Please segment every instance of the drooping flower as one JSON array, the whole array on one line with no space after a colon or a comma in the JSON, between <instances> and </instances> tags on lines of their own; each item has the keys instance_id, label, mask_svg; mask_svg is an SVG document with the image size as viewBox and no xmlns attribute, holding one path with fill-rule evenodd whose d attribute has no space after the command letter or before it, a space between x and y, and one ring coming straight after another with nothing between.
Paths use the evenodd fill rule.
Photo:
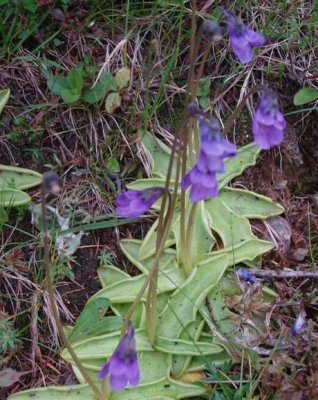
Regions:
<instances>
[{"instance_id":1,"label":"drooping flower","mask_svg":"<svg viewBox=\"0 0 318 400\"><path fill-rule=\"evenodd\" d=\"M140 374L136 350L136 344L134 334L134 329L132 324L130 321L126 334L120 342L110 359L102 368L99 374L99 377L102 381L109 373L110 377L109 384L114 391L121 391L128 385L137 386L140 381Z\"/></svg>"},{"instance_id":2,"label":"drooping flower","mask_svg":"<svg viewBox=\"0 0 318 400\"><path fill-rule=\"evenodd\" d=\"M208 39L214 42L221 40L222 36L222 31L217 21L216 21L212 19L208 19L210 20L205 20L202 24L202 31Z\"/></svg>"},{"instance_id":3,"label":"drooping flower","mask_svg":"<svg viewBox=\"0 0 318 400\"><path fill-rule=\"evenodd\" d=\"M220 135L220 126L217 120L211 117L209 120L201 118L199 124L201 140L201 148L195 165L183 178L181 184L182 191L191 186L190 195L191 202L197 202L209 197L217 197L218 191L216 172L224 172L224 158L229 157L233 157L236 153L236 146Z\"/></svg>"},{"instance_id":4,"label":"drooping flower","mask_svg":"<svg viewBox=\"0 0 318 400\"><path fill-rule=\"evenodd\" d=\"M291 334L294 338L295 337L297 336L304 325L306 321L306 316L305 311L302 307L296 319L294 324L291 329Z\"/></svg>"},{"instance_id":5,"label":"drooping flower","mask_svg":"<svg viewBox=\"0 0 318 400\"><path fill-rule=\"evenodd\" d=\"M117 203L116 212L120 217L133 218L140 216L146 212L164 193L164 188L160 187L155 187L139 191L135 190L130 190L123 193L117 197Z\"/></svg>"},{"instance_id":6,"label":"drooping flower","mask_svg":"<svg viewBox=\"0 0 318 400\"><path fill-rule=\"evenodd\" d=\"M229 33L230 43L233 51L238 58L241 63L245 64L249 62L253 59L253 48L263 46L265 43L265 37L261 33L254 31L246 26L241 19L230 11L225 9L222 10L227 23Z\"/></svg>"},{"instance_id":7,"label":"drooping flower","mask_svg":"<svg viewBox=\"0 0 318 400\"><path fill-rule=\"evenodd\" d=\"M252 284L256 283L252 272L246 268L240 268L237 272L238 275L240 279L242 279Z\"/></svg>"},{"instance_id":8,"label":"drooping flower","mask_svg":"<svg viewBox=\"0 0 318 400\"><path fill-rule=\"evenodd\" d=\"M274 146L279 145L282 143L284 135L284 130L286 126L286 122L283 114L279 111L278 107L278 103L276 95L272 91L267 91L262 94L261 100L257 108L253 119L253 123L252 128L254 136L254 141L258 144L260 148L264 149L268 149Z\"/></svg>"}]
</instances>

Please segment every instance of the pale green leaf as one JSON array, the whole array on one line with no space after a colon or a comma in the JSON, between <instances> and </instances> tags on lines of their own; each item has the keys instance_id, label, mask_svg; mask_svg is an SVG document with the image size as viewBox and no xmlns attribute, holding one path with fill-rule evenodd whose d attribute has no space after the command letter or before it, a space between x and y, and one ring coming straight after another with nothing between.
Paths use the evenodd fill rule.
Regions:
<instances>
[{"instance_id":1,"label":"pale green leaf","mask_svg":"<svg viewBox=\"0 0 318 400\"><path fill-rule=\"evenodd\" d=\"M20 190L12 189L0 189L0 207L15 207L27 204L31 201L31 197L26 193Z\"/></svg>"},{"instance_id":2,"label":"pale green leaf","mask_svg":"<svg viewBox=\"0 0 318 400\"><path fill-rule=\"evenodd\" d=\"M215 344L211 343L196 342L173 338L168 338L157 336L154 345L155 348L159 351L171 354L180 355L184 355L195 356L213 354L222 352L223 350L221 347Z\"/></svg>"},{"instance_id":3,"label":"pale green leaf","mask_svg":"<svg viewBox=\"0 0 318 400\"><path fill-rule=\"evenodd\" d=\"M119 90L120 90L128 86L129 85L130 77L130 69L126 67L124 67L120 69L116 72L115 79L118 89Z\"/></svg>"},{"instance_id":4,"label":"pale green leaf","mask_svg":"<svg viewBox=\"0 0 318 400\"><path fill-rule=\"evenodd\" d=\"M212 218L212 222L211 225L213 230L218 233L218 234L222 240L224 247L229 247L242 242L256 238L256 237L252 232L249 220L235 213L228 208L219 197L215 197L217 198L210 199L205 202L205 205Z\"/></svg>"},{"instance_id":5,"label":"pale green leaf","mask_svg":"<svg viewBox=\"0 0 318 400\"><path fill-rule=\"evenodd\" d=\"M122 319L108 316L106 318L106 313L109 307L109 300L105 298L98 298L87 303L81 313L77 319L76 323L69 337L71 343L84 339L89 336L95 335L95 336L106 333L110 331L117 330L121 328L122 324Z\"/></svg>"},{"instance_id":6,"label":"pale green leaf","mask_svg":"<svg viewBox=\"0 0 318 400\"><path fill-rule=\"evenodd\" d=\"M165 379L154 384L146 385L141 385L135 388L126 390L122 392L113 392L111 400L159 400L172 399L176 400L181 399L188 399L191 397L197 397L204 394L206 391L203 386L188 384L180 382L174 381L171 379Z\"/></svg>"},{"instance_id":7,"label":"pale green leaf","mask_svg":"<svg viewBox=\"0 0 318 400\"><path fill-rule=\"evenodd\" d=\"M0 189L8 189L8 188L21 190L28 189L38 185L42 182L42 175L32 170L16 167L4 165L0 165Z\"/></svg>"},{"instance_id":8,"label":"pale green leaf","mask_svg":"<svg viewBox=\"0 0 318 400\"><path fill-rule=\"evenodd\" d=\"M121 249L126 256L132 264L136 266L140 271L146 273L150 270L153 265L155 259L154 255L144 260L140 261L139 257L141 246L143 242L141 240L131 239L124 239L120 241L120 245ZM175 257L175 250L169 248L164 250L159 262L160 269L171 268L174 263Z\"/></svg>"},{"instance_id":9,"label":"pale green leaf","mask_svg":"<svg viewBox=\"0 0 318 400\"><path fill-rule=\"evenodd\" d=\"M98 276L103 288L110 286L122 280L125 280L129 278L129 275L123 271L112 265L101 265L98 269Z\"/></svg>"},{"instance_id":10,"label":"pale green leaf","mask_svg":"<svg viewBox=\"0 0 318 400\"><path fill-rule=\"evenodd\" d=\"M157 138L149 132L144 130L139 130L138 135L141 139L142 144L144 148L151 167L152 174L156 177L159 177L165 179L167 174L170 156L171 152L170 148ZM176 165L177 156L175 156L172 171L171 180L174 181L175 179ZM157 186L162 186L161 184Z\"/></svg>"},{"instance_id":11,"label":"pale green leaf","mask_svg":"<svg viewBox=\"0 0 318 400\"><path fill-rule=\"evenodd\" d=\"M95 396L92 392L89 386L84 384L85 385L61 386L34 389L23 391L9 396L8 400L96 400Z\"/></svg>"},{"instance_id":12,"label":"pale green leaf","mask_svg":"<svg viewBox=\"0 0 318 400\"><path fill-rule=\"evenodd\" d=\"M199 341L200 336L202 332L204 325L204 321L199 313L198 313L195 320L182 330L180 337L181 339L190 340L194 343L195 342ZM192 356L187 356L175 355L172 357L171 370L172 374L176 377L180 377L186 370L191 362Z\"/></svg>"},{"instance_id":13,"label":"pale green leaf","mask_svg":"<svg viewBox=\"0 0 318 400\"><path fill-rule=\"evenodd\" d=\"M137 306L131 318L131 322L132 322L134 327L137 328L145 328L144 320L145 312L145 304L141 302ZM111 304L111 308L114 313L118 316L124 319L132 304L133 303L113 303L115 304Z\"/></svg>"},{"instance_id":14,"label":"pale green leaf","mask_svg":"<svg viewBox=\"0 0 318 400\"><path fill-rule=\"evenodd\" d=\"M112 304L117 303L125 303L132 302L138 294L146 279L146 275L143 274L138 276L129 278L125 280L122 280L108 287L102 289L95 294L89 301L98 298L106 298L110 300ZM185 275L182 269L178 268L173 268L171 269L159 272L158 283L158 293L162 293L173 290L183 284L185 280ZM146 301L147 292L143 294L141 301Z\"/></svg>"},{"instance_id":15,"label":"pale green leaf","mask_svg":"<svg viewBox=\"0 0 318 400\"><path fill-rule=\"evenodd\" d=\"M273 216L278 215L284 212L284 208L280 205L274 202L269 198L265 196L246 190L234 188L224 187L219 193L219 199L223 201L229 208L242 217L257 219L264 219Z\"/></svg>"},{"instance_id":16,"label":"pale green leaf","mask_svg":"<svg viewBox=\"0 0 318 400\"><path fill-rule=\"evenodd\" d=\"M161 178L151 178L149 179L139 179L135 181L128 184L127 183L127 188L131 190L142 190L151 188L155 186L165 187L165 180ZM170 189L174 188L173 187L173 184L171 182ZM181 193L181 190L179 190L179 193Z\"/></svg>"},{"instance_id":17,"label":"pale green leaf","mask_svg":"<svg viewBox=\"0 0 318 400\"><path fill-rule=\"evenodd\" d=\"M155 255L156 251L157 229L158 223L158 219L157 219L147 233L145 237L142 242L138 256L138 260L142 261L154 255ZM170 234L169 234L165 242L164 248L170 247L170 246L174 245L175 241L174 237Z\"/></svg>"},{"instance_id":18,"label":"pale green leaf","mask_svg":"<svg viewBox=\"0 0 318 400\"><path fill-rule=\"evenodd\" d=\"M112 333L98 336L82 340L79 342L73 343L73 348L80 360L101 359L105 360L111 356L116 348L120 340L120 331ZM145 330L136 329L135 333L136 343L136 348L138 352L143 351L153 351L153 348L149 342L148 337ZM67 349L64 349L61 354L62 358L69 362L73 360Z\"/></svg>"},{"instance_id":19,"label":"pale green leaf","mask_svg":"<svg viewBox=\"0 0 318 400\"><path fill-rule=\"evenodd\" d=\"M140 385L143 385L152 383L159 382L163 379L168 378L169 372L169 365L168 361L169 355L161 352L154 351L152 352L142 352L138 354L138 360L140 372ZM96 359L89 360L85 360L84 365L93 380L97 383L99 382L97 372L99 372L106 360ZM75 364L73 362L72 367L75 374L80 383L85 383L84 378L78 370Z\"/></svg>"},{"instance_id":20,"label":"pale green leaf","mask_svg":"<svg viewBox=\"0 0 318 400\"><path fill-rule=\"evenodd\" d=\"M250 166L255 165L257 157L261 149L254 143L249 144L240 148L236 156L232 158L227 158L225 161L225 173L217 174L217 178L220 188L224 187L228 183L237 176L241 175L246 168Z\"/></svg>"},{"instance_id":21,"label":"pale green leaf","mask_svg":"<svg viewBox=\"0 0 318 400\"><path fill-rule=\"evenodd\" d=\"M105 104L105 110L110 114L114 113L114 112L121 104L121 98L118 92L112 92L107 96Z\"/></svg>"},{"instance_id":22,"label":"pale green leaf","mask_svg":"<svg viewBox=\"0 0 318 400\"><path fill-rule=\"evenodd\" d=\"M209 214L206 209L204 202L199 202L196 207L197 208L193 225L192 238L190 244L191 263L191 267L194 267L197 263L201 256L210 250L216 241L212 234L211 227L212 222ZM178 217L174 223L173 230L175 237L177 252L177 259L179 263L182 262L182 254L180 232L180 214L178 211ZM185 225L187 228L189 219L190 211L193 206L191 202L187 202L186 208Z\"/></svg>"},{"instance_id":23,"label":"pale green leaf","mask_svg":"<svg viewBox=\"0 0 318 400\"><path fill-rule=\"evenodd\" d=\"M157 335L170 338L179 338L182 331L188 324L195 320L196 314L198 309L201 305L205 297L220 280L229 263L229 259L227 255L222 255L211 263L206 263L198 268L196 267L181 287L178 289L171 295L168 303L162 314L158 316L158 320Z\"/></svg>"},{"instance_id":24,"label":"pale green leaf","mask_svg":"<svg viewBox=\"0 0 318 400\"><path fill-rule=\"evenodd\" d=\"M223 254L227 254L229 258L229 265L235 265L242 262L249 261L253 261L257 257L273 249L274 245L272 242L262 240L258 239L250 239L238 244L205 254L201 259L199 265L203 265L207 263L214 263L218 256Z\"/></svg>"}]
</instances>

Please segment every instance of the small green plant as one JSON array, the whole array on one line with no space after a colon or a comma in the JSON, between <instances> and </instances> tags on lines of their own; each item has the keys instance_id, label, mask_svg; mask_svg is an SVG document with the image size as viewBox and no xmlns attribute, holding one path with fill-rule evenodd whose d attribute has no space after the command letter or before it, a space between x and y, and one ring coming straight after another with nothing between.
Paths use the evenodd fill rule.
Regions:
<instances>
[{"instance_id":1,"label":"small green plant","mask_svg":"<svg viewBox=\"0 0 318 400\"><path fill-rule=\"evenodd\" d=\"M205 109L209 107L210 101L209 95L210 91L211 81L210 79L201 79L199 83L198 90L197 94L200 106Z\"/></svg>"},{"instance_id":2,"label":"small green plant","mask_svg":"<svg viewBox=\"0 0 318 400\"><path fill-rule=\"evenodd\" d=\"M109 71L104 71L96 82L85 88L84 85L84 81L87 75L91 75L91 66L89 69L87 64L84 70L81 65L68 72L66 77L61 75L53 75L47 72L44 73L47 75L47 85L52 92L62 98L65 103L69 104L77 102L81 100L89 104L95 104L102 100L107 95L105 102L105 110L111 114L121 105L121 90L128 86L130 79L130 70L124 67L118 70L114 77Z\"/></svg>"},{"instance_id":3,"label":"small green plant","mask_svg":"<svg viewBox=\"0 0 318 400\"><path fill-rule=\"evenodd\" d=\"M246 395L251 391L251 383L249 382L242 384L242 378L240 375L231 373L231 369L233 365L232 361L229 361L218 367L214 364L209 364L206 366L207 370L206 378L203 380L207 383L213 383L213 389L209 400L241 400L246 399Z\"/></svg>"},{"instance_id":4,"label":"small green plant","mask_svg":"<svg viewBox=\"0 0 318 400\"><path fill-rule=\"evenodd\" d=\"M9 351L15 350L17 346L19 335L18 331L14 328L13 322L2 316L0 316L0 354L4 355Z\"/></svg>"},{"instance_id":5,"label":"small green plant","mask_svg":"<svg viewBox=\"0 0 318 400\"><path fill-rule=\"evenodd\" d=\"M0 35L0 57L8 53L11 54L20 46L25 42L42 27L45 21L49 18L51 10L50 7L41 7L39 2L36 0L0 0L0 16L1 24ZM54 5L57 6L57 1Z\"/></svg>"}]
</instances>

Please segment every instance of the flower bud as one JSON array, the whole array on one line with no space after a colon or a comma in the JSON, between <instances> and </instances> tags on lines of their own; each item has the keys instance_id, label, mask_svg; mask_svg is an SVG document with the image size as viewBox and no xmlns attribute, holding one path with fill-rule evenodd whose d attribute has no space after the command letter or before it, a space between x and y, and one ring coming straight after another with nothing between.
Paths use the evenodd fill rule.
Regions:
<instances>
[{"instance_id":1,"label":"flower bud","mask_svg":"<svg viewBox=\"0 0 318 400\"><path fill-rule=\"evenodd\" d=\"M217 21L213 20L205 20L202 24L202 30L205 35L208 39L213 41L217 41L221 40L222 36L222 31Z\"/></svg>"},{"instance_id":2,"label":"flower bud","mask_svg":"<svg viewBox=\"0 0 318 400\"><path fill-rule=\"evenodd\" d=\"M189 114L195 118L195 117L197 114L199 110L199 108L197 104L198 103L193 102L188 105L188 110Z\"/></svg>"},{"instance_id":3,"label":"flower bud","mask_svg":"<svg viewBox=\"0 0 318 400\"><path fill-rule=\"evenodd\" d=\"M50 193L54 195L58 195L60 192L62 188L62 184L61 180L58 175L53 172L49 171L43 174L43 186L46 193Z\"/></svg>"}]
</instances>

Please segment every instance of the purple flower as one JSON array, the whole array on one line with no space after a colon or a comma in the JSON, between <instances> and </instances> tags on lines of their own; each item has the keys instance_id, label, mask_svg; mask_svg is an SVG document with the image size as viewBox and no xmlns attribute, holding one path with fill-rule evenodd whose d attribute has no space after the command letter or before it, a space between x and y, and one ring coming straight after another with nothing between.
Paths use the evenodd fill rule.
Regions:
<instances>
[{"instance_id":1,"label":"purple flower","mask_svg":"<svg viewBox=\"0 0 318 400\"><path fill-rule=\"evenodd\" d=\"M263 46L265 43L265 37L260 33L254 31L247 27L240 18L228 10L223 9L223 15L225 16L228 27L231 47L233 51L243 65L249 62L253 59L253 48L256 47Z\"/></svg>"},{"instance_id":2,"label":"purple flower","mask_svg":"<svg viewBox=\"0 0 318 400\"><path fill-rule=\"evenodd\" d=\"M190 198L193 202L197 202L209 197L215 197L218 193L218 189L216 175L217 172L224 172L225 168L224 163L224 158L229 157L233 157L236 153L236 146L220 135L220 127L218 121L212 117L208 120L201 118L199 124L201 139L201 148L195 165L183 178L181 184L182 191L191 186Z\"/></svg>"},{"instance_id":3,"label":"purple flower","mask_svg":"<svg viewBox=\"0 0 318 400\"><path fill-rule=\"evenodd\" d=\"M278 103L276 95L270 91L266 91L263 95L254 115L252 128L254 136L254 141L258 144L260 148L264 149L268 149L274 146L279 145L283 142L284 131L286 124L284 117L278 108Z\"/></svg>"},{"instance_id":4,"label":"purple flower","mask_svg":"<svg viewBox=\"0 0 318 400\"><path fill-rule=\"evenodd\" d=\"M294 324L291 329L291 335L294 337L296 337L304 325L305 323L305 319L306 315L304 309L301 309L297 318Z\"/></svg>"},{"instance_id":5,"label":"purple flower","mask_svg":"<svg viewBox=\"0 0 318 400\"><path fill-rule=\"evenodd\" d=\"M242 279L252 284L256 283L253 275L251 271L250 271L246 268L240 268L237 272L238 275L240 279Z\"/></svg>"},{"instance_id":6,"label":"purple flower","mask_svg":"<svg viewBox=\"0 0 318 400\"><path fill-rule=\"evenodd\" d=\"M133 218L140 216L146 212L164 193L164 188L160 187L155 187L139 191L134 190L130 190L123 193L117 197L117 203L116 212L120 217Z\"/></svg>"},{"instance_id":7,"label":"purple flower","mask_svg":"<svg viewBox=\"0 0 318 400\"><path fill-rule=\"evenodd\" d=\"M140 374L136 350L136 346L134 334L134 329L130 321L126 334L120 342L110 359L102 368L99 374L99 379L103 380L109 372L110 376L110 381L109 381L111 388L115 391L122 391L128 384L135 386L139 384L140 380Z\"/></svg>"},{"instance_id":8,"label":"purple flower","mask_svg":"<svg viewBox=\"0 0 318 400\"><path fill-rule=\"evenodd\" d=\"M218 188L217 184L216 175L214 172L202 171L195 165L192 170L185 175L182 180L181 186L182 190L186 190L191 185L190 198L192 202L197 202L206 198L211 197L216 197L218 193Z\"/></svg>"}]
</instances>

